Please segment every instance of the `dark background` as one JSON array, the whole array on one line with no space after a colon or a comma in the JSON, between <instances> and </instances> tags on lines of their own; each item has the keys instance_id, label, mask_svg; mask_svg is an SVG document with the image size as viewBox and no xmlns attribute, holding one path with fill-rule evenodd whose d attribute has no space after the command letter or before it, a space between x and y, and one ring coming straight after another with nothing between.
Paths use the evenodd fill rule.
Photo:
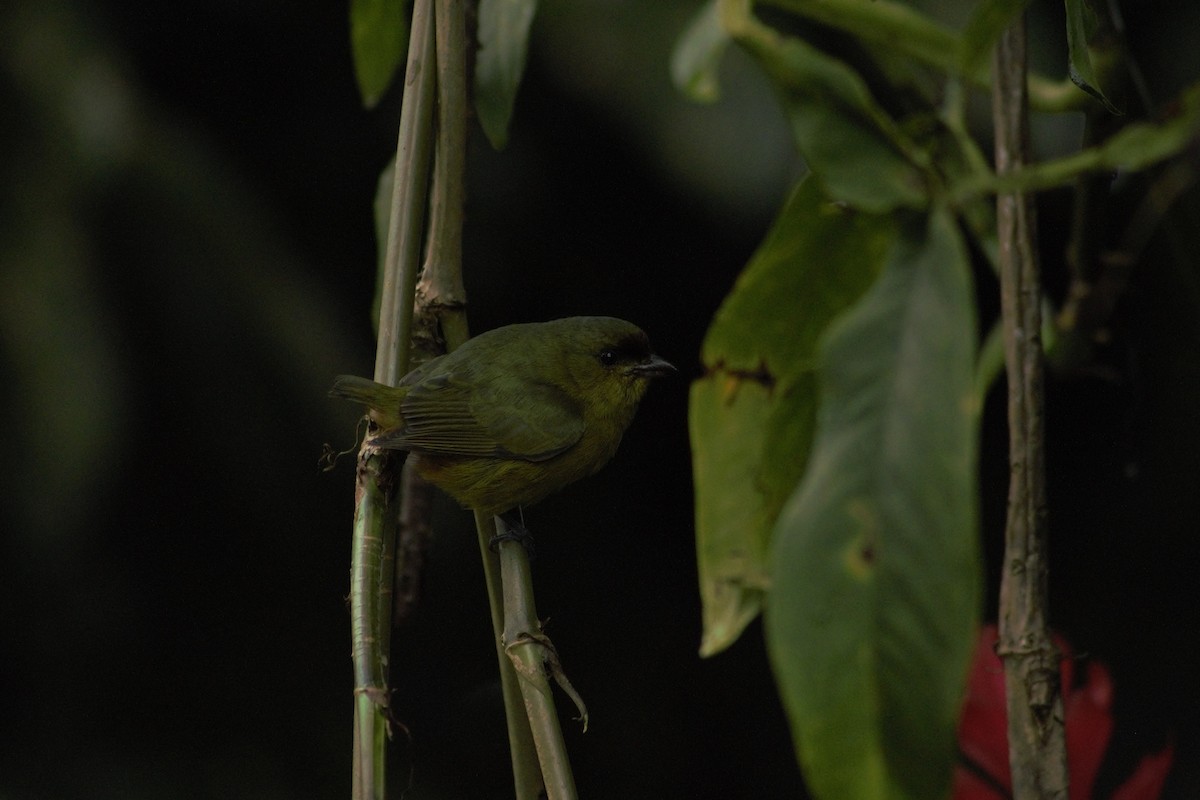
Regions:
<instances>
[{"instance_id":1,"label":"dark background","mask_svg":"<svg viewBox=\"0 0 1200 800\"><path fill-rule=\"evenodd\" d=\"M395 147L396 91L374 111L362 110L353 80L344 2L18 2L0 9L0 372L4 457L0 469L0 798L346 797L350 785L351 681L346 606L353 468L318 472L321 444L351 445L356 412L324 397L333 374L370 374L374 349L368 317L376 269L371 207L377 176ZM564 722L582 796L602 798L759 798L803 795L756 624L728 653L700 661L686 395L707 323L800 170L782 117L755 67L732 53L723 72L724 99L715 107L692 106L668 85L669 49L694 3L591 2L543 4L508 150L497 154L472 132L465 254L472 329L593 312L637 321L684 376L653 388L612 465L527 513L540 550L534 566L540 613L592 715L588 734ZM1112 787L1142 754L1172 739L1178 751L1169 797L1200 796L1200 656L1195 578L1200 507L1200 370L1195 253L1172 242L1136 273L1095 368L1049 379L1054 622L1083 652L1107 662L1116 673L1118 728L1103 782ZM393 797L412 775L408 798L505 797L512 791L486 603L470 516L443 502L421 610L394 641L396 713L409 729L394 742ZM1194 19L1165 4L1141 4L1130 35L1160 101L1200 74ZM983 518L993 597L1007 475L1002 393L993 390L985 417ZM1047 281L1061 288L1067 192L1043 198ZM1053 9L1035 35L1042 62L1063 63ZM1071 146L1071 123L1043 126L1046 150ZM980 272L981 307L993 309L994 282Z\"/></svg>"}]
</instances>

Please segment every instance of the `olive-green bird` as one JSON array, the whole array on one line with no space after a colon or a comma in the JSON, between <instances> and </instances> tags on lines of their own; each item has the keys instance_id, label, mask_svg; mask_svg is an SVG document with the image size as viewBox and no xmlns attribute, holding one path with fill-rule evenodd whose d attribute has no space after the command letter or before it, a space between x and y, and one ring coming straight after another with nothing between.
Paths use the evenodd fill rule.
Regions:
<instances>
[{"instance_id":1,"label":"olive-green bird","mask_svg":"<svg viewBox=\"0 0 1200 800\"><path fill-rule=\"evenodd\" d=\"M633 324L611 317L574 317L547 322L504 326L472 338L454 352L433 359L406 375L394 388L355 376L339 376L329 394L368 405L380 430L371 440L376 446L412 453L418 473L465 505L491 516L531 504L581 478L593 474L611 459L651 379L676 371L673 366L650 351L647 336Z\"/></svg>"}]
</instances>

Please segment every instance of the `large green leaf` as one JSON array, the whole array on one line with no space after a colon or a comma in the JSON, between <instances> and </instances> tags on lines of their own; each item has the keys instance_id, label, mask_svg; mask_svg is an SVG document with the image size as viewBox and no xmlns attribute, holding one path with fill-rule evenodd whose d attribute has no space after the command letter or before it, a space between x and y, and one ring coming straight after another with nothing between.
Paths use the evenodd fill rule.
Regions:
<instances>
[{"instance_id":1,"label":"large green leaf","mask_svg":"<svg viewBox=\"0 0 1200 800\"><path fill-rule=\"evenodd\" d=\"M928 157L915 146L874 99L862 77L849 66L794 37L780 35L762 25L748 22L738 39L756 55L782 91L799 150L832 197L867 211L882 212L901 207L922 208L928 203L930 191L925 162Z\"/></svg>"},{"instance_id":2,"label":"large green leaf","mask_svg":"<svg viewBox=\"0 0 1200 800\"><path fill-rule=\"evenodd\" d=\"M765 611L768 647L808 786L819 798L911 798L925 800L946 796L955 752L955 727L978 608L980 590L976 498L978 401L973 386L976 330L970 273L961 236L947 212L935 209L926 226L913 224L899 239L879 280L857 305L834 325L821 345L818 374L821 387L816 436L804 479L779 516L772 547L771 588Z\"/></svg>"},{"instance_id":3,"label":"large green leaf","mask_svg":"<svg viewBox=\"0 0 1200 800\"><path fill-rule=\"evenodd\" d=\"M1067 36L1069 59L1069 77L1079 88L1096 98L1112 113L1119 113L1102 91L1092 63L1089 42L1095 32L1097 25L1095 14L1088 4L1088 0L1065 0Z\"/></svg>"},{"instance_id":4,"label":"large green leaf","mask_svg":"<svg viewBox=\"0 0 1200 800\"><path fill-rule=\"evenodd\" d=\"M364 105L368 108L374 107L390 85L406 51L408 32L408 21L405 11L406 0L351 0L350 13L350 33L355 74Z\"/></svg>"},{"instance_id":5,"label":"large green leaf","mask_svg":"<svg viewBox=\"0 0 1200 800\"><path fill-rule=\"evenodd\" d=\"M840 312L858 299L880 272L895 230L891 218L857 212L828 202L816 181L806 180L793 192L769 233L715 317L702 349L706 375L691 387L690 420L696 493L697 547L704 619L703 656L725 649L759 613L767 582L769 540L777 515L802 474L815 420L816 385L813 375L817 343L823 331Z\"/></svg>"},{"instance_id":6,"label":"large green leaf","mask_svg":"<svg viewBox=\"0 0 1200 800\"><path fill-rule=\"evenodd\" d=\"M474 100L481 125L494 148L501 149L507 144L509 126L517 93L526 62L529 32L537 5L536 0L481 0L479 7L478 39L480 48L475 63Z\"/></svg>"}]
</instances>

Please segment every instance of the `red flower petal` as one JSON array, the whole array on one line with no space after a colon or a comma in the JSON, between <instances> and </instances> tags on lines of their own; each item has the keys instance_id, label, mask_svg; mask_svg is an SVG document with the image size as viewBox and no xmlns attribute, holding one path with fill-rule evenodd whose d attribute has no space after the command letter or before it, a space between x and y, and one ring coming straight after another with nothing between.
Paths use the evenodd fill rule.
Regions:
<instances>
[{"instance_id":1,"label":"red flower petal","mask_svg":"<svg viewBox=\"0 0 1200 800\"><path fill-rule=\"evenodd\" d=\"M1004 675L1002 662L995 653L997 630L995 625L981 629L968 681L967 695L959 725L958 738L960 750L965 758L993 778L996 782L1011 791L1011 783L1008 751ZM960 800L956 785L955 799ZM965 800L970 795L965 795L960 799Z\"/></svg>"},{"instance_id":2,"label":"red flower petal","mask_svg":"<svg viewBox=\"0 0 1200 800\"><path fill-rule=\"evenodd\" d=\"M1064 703L1068 768L1070 779L1070 797L1075 798L1091 798L1096 778L1114 727L1111 711L1113 690L1111 676L1103 664L1088 663L1086 683L1067 694Z\"/></svg>"},{"instance_id":3,"label":"red flower petal","mask_svg":"<svg viewBox=\"0 0 1200 800\"><path fill-rule=\"evenodd\" d=\"M1115 790L1111 800L1146 800L1160 797L1173 760L1174 750L1173 744L1168 744L1165 748L1157 753L1147 755L1142 758L1130 779Z\"/></svg>"},{"instance_id":4,"label":"red flower petal","mask_svg":"<svg viewBox=\"0 0 1200 800\"><path fill-rule=\"evenodd\" d=\"M953 800L1003 800L1010 795L1001 792L965 767L957 766L954 772L952 796Z\"/></svg>"},{"instance_id":5,"label":"red flower petal","mask_svg":"<svg viewBox=\"0 0 1200 800\"><path fill-rule=\"evenodd\" d=\"M987 626L981 630L968 681L967 694L959 724L958 739L962 757L973 767L958 766L955 771L952 797L956 800L997 800L1012 793L1008 752L1005 680L1001 659L995 654L997 626ZM1064 706L1068 765L1071 781L1070 794L1071 798L1091 798L1097 776L1114 728L1112 709L1114 689L1111 673L1099 662L1087 664L1083 683L1075 686L1076 666L1070 647L1057 635L1054 639L1062 654L1060 668ZM1160 796L1173 760L1173 745L1157 753L1145 756L1133 774L1112 796L1112 800L1151 800ZM983 773L992 779L992 783L977 773Z\"/></svg>"}]
</instances>

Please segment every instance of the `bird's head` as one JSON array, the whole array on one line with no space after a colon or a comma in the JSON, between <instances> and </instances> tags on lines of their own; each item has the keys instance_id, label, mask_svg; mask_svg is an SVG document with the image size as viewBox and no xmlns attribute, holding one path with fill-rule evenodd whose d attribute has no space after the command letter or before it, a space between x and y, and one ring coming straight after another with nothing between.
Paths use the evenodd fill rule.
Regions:
<instances>
[{"instance_id":1,"label":"bird's head","mask_svg":"<svg viewBox=\"0 0 1200 800\"><path fill-rule=\"evenodd\" d=\"M611 317L575 317L551 322L566 363L568 373L578 393L596 411L617 416L632 415L652 379L676 372L676 367L651 352L647 336L641 329L631 323Z\"/></svg>"}]
</instances>

